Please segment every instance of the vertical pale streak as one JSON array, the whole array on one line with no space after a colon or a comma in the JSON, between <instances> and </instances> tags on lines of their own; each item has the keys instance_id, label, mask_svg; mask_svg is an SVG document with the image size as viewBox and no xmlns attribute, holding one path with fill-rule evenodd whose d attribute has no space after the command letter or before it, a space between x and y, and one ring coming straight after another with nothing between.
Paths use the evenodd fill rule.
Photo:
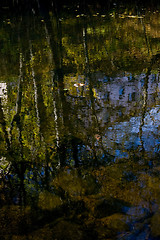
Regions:
<instances>
[{"instance_id":1,"label":"vertical pale streak","mask_svg":"<svg viewBox=\"0 0 160 240\"><path fill-rule=\"evenodd\" d=\"M54 98L54 97L53 95L53 99L54 113L55 124L56 140L57 148L59 148L59 138L58 123L58 117L57 113L56 102ZM49 47L50 45L50 39L46 25L45 24L45 29L46 37L48 45ZM51 52L50 51L49 58L49 62L52 63L53 61L53 57ZM54 83L52 80L52 86L54 90ZM52 72L51 77L53 80L53 75L54 75Z\"/></svg>"},{"instance_id":2,"label":"vertical pale streak","mask_svg":"<svg viewBox=\"0 0 160 240\"><path fill-rule=\"evenodd\" d=\"M33 66L33 56L31 44L30 42L30 51L31 65L31 70L33 82L34 88L34 97L36 112L38 122L37 120L37 122L39 129L40 127L40 121L38 107L38 102L37 98L38 100L37 93L37 88L35 80L35 75L34 70L32 64Z\"/></svg>"}]
</instances>

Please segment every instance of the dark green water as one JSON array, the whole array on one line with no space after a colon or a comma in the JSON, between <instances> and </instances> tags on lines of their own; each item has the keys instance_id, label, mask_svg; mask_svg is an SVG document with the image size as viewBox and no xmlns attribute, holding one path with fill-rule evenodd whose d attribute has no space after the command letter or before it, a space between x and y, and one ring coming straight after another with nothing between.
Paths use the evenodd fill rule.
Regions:
<instances>
[{"instance_id":1,"label":"dark green water","mask_svg":"<svg viewBox=\"0 0 160 240\"><path fill-rule=\"evenodd\" d=\"M131 7L115 6L109 10L89 7L86 12L78 8L70 9L64 8L61 13L51 11L43 13L33 8L29 13L16 16L4 9L0 22L0 176L0 239L9 240L44 240L70 240L97 239L103 240L116 239L135 240L146 239L153 240L160 239L160 232L159 228L160 220L160 163L160 79L159 75L160 67L160 35L159 30L160 14L158 9Z\"/></svg>"}]
</instances>

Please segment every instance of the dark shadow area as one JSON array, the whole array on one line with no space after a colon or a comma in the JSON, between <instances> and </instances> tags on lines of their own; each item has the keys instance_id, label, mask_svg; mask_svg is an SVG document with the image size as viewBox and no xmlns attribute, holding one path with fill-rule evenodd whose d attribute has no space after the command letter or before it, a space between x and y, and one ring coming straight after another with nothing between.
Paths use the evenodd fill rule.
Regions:
<instances>
[{"instance_id":1,"label":"dark shadow area","mask_svg":"<svg viewBox=\"0 0 160 240\"><path fill-rule=\"evenodd\" d=\"M122 8L122 9L126 7L129 9L135 9L144 7L153 10L159 7L159 2L156 0L152 1L148 0L144 1L145 0L136 0L138 1L130 0L124 0L118 1L108 0L104 1L100 0L81 0L83 1L77 0L58 0L60 1L54 0L24 0L20 1L20 0L15 1L9 0L2 0L0 3L0 10L1 14L11 14L16 16L17 14L19 15L36 14L39 12L43 15L47 15L49 11L53 11L56 13L62 13L67 12L71 14L74 13L74 9L78 9L78 13L87 12L89 12L92 8L92 11L97 9L98 10L102 12L109 11L110 9L117 8Z\"/></svg>"}]
</instances>

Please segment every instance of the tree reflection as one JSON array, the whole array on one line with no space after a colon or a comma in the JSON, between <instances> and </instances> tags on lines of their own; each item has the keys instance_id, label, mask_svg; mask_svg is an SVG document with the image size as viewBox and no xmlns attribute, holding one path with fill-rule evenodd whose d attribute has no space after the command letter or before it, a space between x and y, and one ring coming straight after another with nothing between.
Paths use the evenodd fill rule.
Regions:
<instances>
[{"instance_id":1,"label":"tree reflection","mask_svg":"<svg viewBox=\"0 0 160 240\"><path fill-rule=\"evenodd\" d=\"M84 13L62 18L57 7L52 7L53 11L49 12L50 7L43 8L41 0L35 2L35 9L40 15L31 14L29 18L23 16L17 20L5 20L5 25L11 25L11 29L5 31L2 25L0 29L0 36L5 35L3 52L8 50L14 58L13 64L17 62L14 72L14 77L9 71L2 76L7 85L7 99L5 104L2 100L4 94L0 94L0 162L0 192L1 216L5 216L8 210L11 225L16 227L16 220L19 226L13 230L8 224L6 218L2 218L3 223L0 227L2 234L9 228L9 237L13 234L15 238L26 237L27 232L27 239L44 239L47 234L48 239L65 239L64 232L68 234L70 240L75 239L77 233L77 239L94 239L114 239L121 232L120 238L127 239L123 232L130 231L130 238L139 237L142 230L140 224L142 224L146 232L152 237L152 231L159 236L154 227L150 227L159 217L159 213L153 217L159 203L159 166L158 159L152 159L152 151L149 144L144 136L144 127L148 127L152 120L156 126L151 131L151 138L156 140L154 151L159 147L158 136L154 129L159 127L159 107L154 101L150 100L153 95L158 99L158 83L154 83L153 74L158 78L158 70L159 54L156 54L158 46L155 42L156 32L143 29L139 18L144 16L116 13L115 9L110 14L93 13L91 7L89 16L83 5ZM10 41L10 32L17 25L17 30L12 39L16 38L14 50ZM148 56L149 46L149 38L154 57ZM148 115L152 118L147 126L146 119ZM137 156L144 161L142 165L139 161L135 161ZM18 228L22 223L26 223L24 229ZM147 163L152 160L152 170ZM130 230L132 226L136 229L136 233ZM15 210L17 214L15 220L13 216ZM0 60L6 62L6 56ZM136 136L141 142L137 143ZM148 26L144 20L143 25Z\"/></svg>"}]
</instances>

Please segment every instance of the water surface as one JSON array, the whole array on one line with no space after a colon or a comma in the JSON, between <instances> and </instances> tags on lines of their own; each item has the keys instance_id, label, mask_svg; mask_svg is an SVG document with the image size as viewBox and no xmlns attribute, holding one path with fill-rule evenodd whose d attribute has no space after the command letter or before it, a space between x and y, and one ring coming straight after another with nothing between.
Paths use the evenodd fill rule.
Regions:
<instances>
[{"instance_id":1,"label":"water surface","mask_svg":"<svg viewBox=\"0 0 160 240\"><path fill-rule=\"evenodd\" d=\"M61 239L65 240L80 239L159 239L160 235L159 227L160 219L159 205L160 201L159 157L160 147L160 89L159 72L160 54L159 29L160 15L158 9L151 10L136 7L128 9L123 6L118 8L116 6L110 10L90 8L86 11L80 10L78 6L72 11L64 9L60 14L53 11L45 13L33 8L30 13L16 16L5 14L1 16L0 27L0 136L0 231L1 239Z\"/></svg>"}]
</instances>

